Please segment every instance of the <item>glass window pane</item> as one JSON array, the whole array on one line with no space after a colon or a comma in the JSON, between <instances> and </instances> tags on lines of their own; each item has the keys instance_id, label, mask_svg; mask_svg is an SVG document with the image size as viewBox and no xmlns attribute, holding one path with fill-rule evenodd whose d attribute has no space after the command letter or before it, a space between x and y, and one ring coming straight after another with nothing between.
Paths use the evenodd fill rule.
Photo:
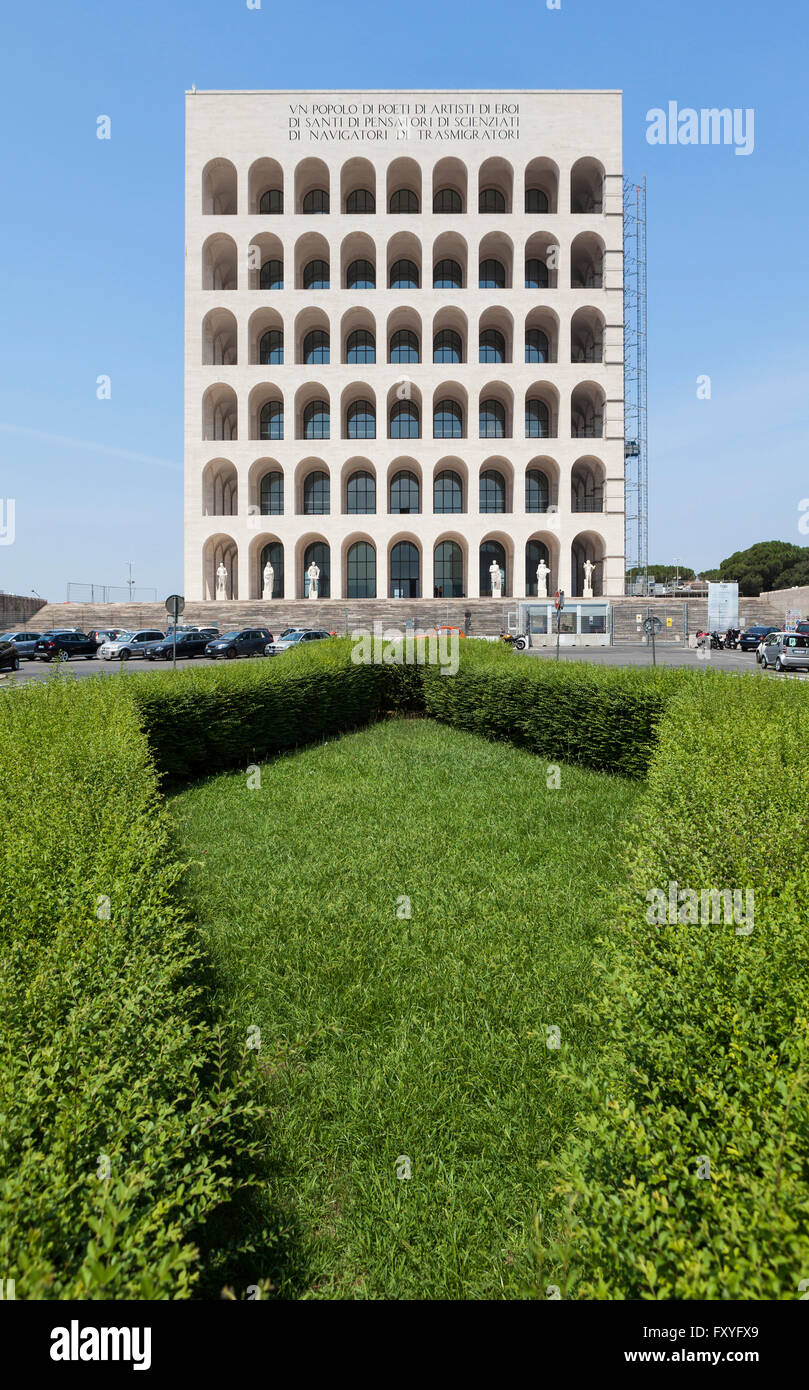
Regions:
<instances>
[{"instance_id":1,"label":"glass window pane","mask_svg":"<svg viewBox=\"0 0 809 1390\"><path fill-rule=\"evenodd\" d=\"M259 204L259 214L283 214L283 192L280 190L268 190L261 196Z\"/></svg>"},{"instance_id":2,"label":"glass window pane","mask_svg":"<svg viewBox=\"0 0 809 1390\"><path fill-rule=\"evenodd\" d=\"M284 510L283 481L283 474L279 471L274 471L264 475L261 481L260 490L260 514L265 515L282 515Z\"/></svg>"},{"instance_id":3,"label":"glass window pane","mask_svg":"<svg viewBox=\"0 0 809 1390\"><path fill-rule=\"evenodd\" d=\"M283 364L284 359L283 332L278 330L270 330L262 335L259 347L259 360L261 365L274 364Z\"/></svg>"},{"instance_id":4,"label":"glass window pane","mask_svg":"<svg viewBox=\"0 0 809 1390\"><path fill-rule=\"evenodd\" d=\"M303 437L307 439L328 439L330 435L330 412L328 403L317 399L306 406L303 413Z\"/></svg>"},{"instance_id":5,"label":"glass window pane","mask_svg":"<svg viewBox=\"0 0 809 1390\"><path fill-rule=\"evenodd\" d=\"M418 479L411 471L401 471L394 476L391 482L390 495L390 513L417 514L420 510L419 487Z\"/></svg>"},{"instance_id":6,"label":"glass window pane","mask_svg":"<svg viewBox=\"0 0 809 1390\"><path fill-rule=\"evenodd\" d=\"M462 341L459 334L451 330L443 330L435 335L434 342L433 359L434 363L448 362L453 363L460 363L462 359Z\"/></svg>"},{"instance_id":7,"label":"glass window pane","mask_svg":"<svg viewBox=\"0 0 809 1390\"><path fill-rule=\"evenodd\" d=\"M284 439L284 420L283 405L281 401L270 401L263 406L260 413L260 426L259 435L260 439Z\"/></svg>"},{"instance_id":8,"label":"glass window pane","mask_svg":"<svg viewBox=\"0 0 809 1390\"><path fill-rule=\"evenodd\" d=\"M374 514L376 510L376 486L374 476L367 472L360 471L353 474L347 482L346 510L348 514Z\"/></svg>"},{"instance_id":9,"label":"glass window pane","mask_svg":"<svg viewBox=\"0 0 809 1390\"><path fill-rule=\"evenodd\" d=\"M357 363L362 364L375 363L375 340L373 334L366 330L356 330L348 336L346 347L346 359L348 363Z\"/></svg>"},{"instance_id":10,"label":"glass window pane","mask_svg":"<svg viewBox=\"0 0 809 1390\"><path fill-rule=\"evenodd\" d=\"M419 199L415 193L407 189L394 191L390 199L389 211L393 214L408 213L416 215L419 211Z\"/></svg>"},{"instance_id":11,"label":"glass window pane","mask_svg":"<svg viewBox=\"0 0 809 1390\"><path fill-rule=\"evenodd\" d=\"M444 470L437 475L434 482L434 513L461 513L463 509L463 493L461 477L452 470Z\"/></svg>"},{"instance_id":12,"label":"glass window pane","mask_svg":"<svg viewBox=\"0 0 809 1390\"><path fill-rule=\"evenodd\" d=\"M346 413L347 437L351 439L375 439L375 408L372 402L365 400L351 402Z\"/></svg>"},{"instance_id":13,"label":"glass window pane","mask_svg":"<svg viewBox=\"0 0 809 1390\"><path fill-rule=\"evenodd\" d=\"M330 482L328 474L322 471L318 470L309 474L305 480L303 496L304 504L303 509L305 514L328 514L330 510Z\"/></svg>"},{"instance_id":14,"label":"glass window pane","mask_svg":"<svg viewBox=\"0 0 809 1390\"><path fill-rule=\"evenodd\" d=\"M268 290L283 289L284 285L283 274L283 262L279 260L268 260L261 265L259 288Z\"/></svg>"}]
</instances>

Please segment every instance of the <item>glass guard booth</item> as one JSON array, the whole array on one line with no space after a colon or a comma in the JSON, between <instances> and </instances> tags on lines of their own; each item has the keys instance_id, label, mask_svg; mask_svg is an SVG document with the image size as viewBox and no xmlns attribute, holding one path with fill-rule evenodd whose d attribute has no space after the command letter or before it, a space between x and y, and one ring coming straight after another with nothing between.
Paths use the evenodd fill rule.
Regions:
<instances>
[{"instance_id":1,"label":"glass guard booth","mask_svg":"<svg viewBox=\"0 0 809 1390\"><path fill-rule=\"evenodd\" d=\"M567 601L560 620L560 646L610 646L612 641L612 607L607 601L597 600ZM542 646L555 644L557 627L556 614L553 601L522 602L519 606L518 631L529 634L531 645Z\"/></svg>"}]
</instances>

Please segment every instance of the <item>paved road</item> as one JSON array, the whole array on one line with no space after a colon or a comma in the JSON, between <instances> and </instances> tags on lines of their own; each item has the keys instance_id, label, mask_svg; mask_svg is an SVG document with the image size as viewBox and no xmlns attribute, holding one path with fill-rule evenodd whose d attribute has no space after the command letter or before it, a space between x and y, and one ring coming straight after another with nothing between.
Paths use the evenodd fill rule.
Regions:
<instances>
[{"instance_id":1,"label":"paved road","mask_svg":"<svg viewBox=\"0 0 809 1390\"><path fill-rule=\"evenodd\" d=\"M697 651L680 645L657 643L656 648L656 663L661 666L683 667L695 669L716 669L738 672L760 672L753 652L708 650L700 657ZM586 661L609 666L652 666L652 648L629 642L608 647L588 648L560 648L560 661ZM527 657L538 659L555 659L555 647L549 648L533 648L523 654ZM803 673L790 672L790 678L805 678ZM775 672L766 673L775 676Z\"/></svg>"},{"instance_id":2,"label":"paved road","mask_svg":"<svg viewBox=\"0 0 809 1390\"><path fill-rule=\"evenodd\" d=\"M116 660L106 661L96 658L88 660L80 657L65 663L21 660L20 671L13 673L15 685L46 680L56 672L69 673L79 678L96 675L113 676L143 671L158 673L172 669L172 662L152 662L137 658L122 662ZM177 662L178 669L184 669L190 666L208 666L215 664L210 658L200 657ZM238 660L268 660L276 658L248 658ZM0 678L11 673L1 672Z\"/></svg>"}]
</instances>

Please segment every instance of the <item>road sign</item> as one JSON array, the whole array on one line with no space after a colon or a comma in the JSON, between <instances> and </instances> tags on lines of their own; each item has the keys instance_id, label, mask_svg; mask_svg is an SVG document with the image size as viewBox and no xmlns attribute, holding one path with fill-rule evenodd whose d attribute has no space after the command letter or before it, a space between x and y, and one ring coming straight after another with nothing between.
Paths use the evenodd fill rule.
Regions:
<instances>
[{"instance_id":1,"label":"road sign","mask_svg":"<svg viewBox=\"0 0 809 1390\"><path fill-rule=\"evenodd\" d=\"M166 599L165 606L167 613L176 621L179 615L183 613L185 605L185 601L183 596L177 594L173 594Z\"/></svg>"},{"instance_id":2,"label":"road sign","mask_svg":"<svg viewBox=\"0 0 809 1390\"><path fill-rule=\"evenodd\" d=\"M565 606L565 596L564 591L560 590L556 592L554 605L556 612L561 612Z\"/></svg>"},{"instance_id":3,"label":"road sign","mask_svg":"<svg viewBox=\"0 0 809 1390\"><path fill-rule=\"evenodd\" d=\"M653 616L649 616L644 620L643 625L644 631L648 634L657 634L662 629L662 623L659 617Z\"/></svg>"}]
</instances>

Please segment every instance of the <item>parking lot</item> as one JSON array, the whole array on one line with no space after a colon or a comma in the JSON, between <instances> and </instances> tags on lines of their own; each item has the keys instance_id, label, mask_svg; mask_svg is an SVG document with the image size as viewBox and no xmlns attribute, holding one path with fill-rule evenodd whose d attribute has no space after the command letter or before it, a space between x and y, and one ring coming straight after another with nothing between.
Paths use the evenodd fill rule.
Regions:
<instances>
[{"instance_id":1,"label":"parking lot","mask_svg":"<svg viewBox=\"0 0 809 1390\"><path fill-rule=\"evenodd\" d=\"M656 664L660 666L712 669L740 672L759 672L754 652L730 651L703 649L701 655L694 649L666 642L656 644ZM610 647L560 647L560 661L586 661L609 666L649 666L653 664L652 647L635 643L616 644ZM539 659L555 659L557 650L553 647L532 648L523 655Z\"/></svg>"},{"instance_id":2,"label":"parking lot","mask_svg":"<svg viewBox=\"0 0 809 1390\"><path fill-rule=\"evenodd\" d=\"M9 680L13 675L14 684L24 684L33 681L44 681L56 673L85 677L97 675L114 676L144 671L155 673L173 669L171 661L151 661L144 659L132 658L125 662L117 660L106 661L99 658L86 659L79 657L66 662L52 662L21 660L19 672L0 672ZM209 658L199 657L192 660L177 661L178 669L217 664ZM246 657L239 660L272 660L276 658L258 658Z\"/></svg>"}]
</instances>

